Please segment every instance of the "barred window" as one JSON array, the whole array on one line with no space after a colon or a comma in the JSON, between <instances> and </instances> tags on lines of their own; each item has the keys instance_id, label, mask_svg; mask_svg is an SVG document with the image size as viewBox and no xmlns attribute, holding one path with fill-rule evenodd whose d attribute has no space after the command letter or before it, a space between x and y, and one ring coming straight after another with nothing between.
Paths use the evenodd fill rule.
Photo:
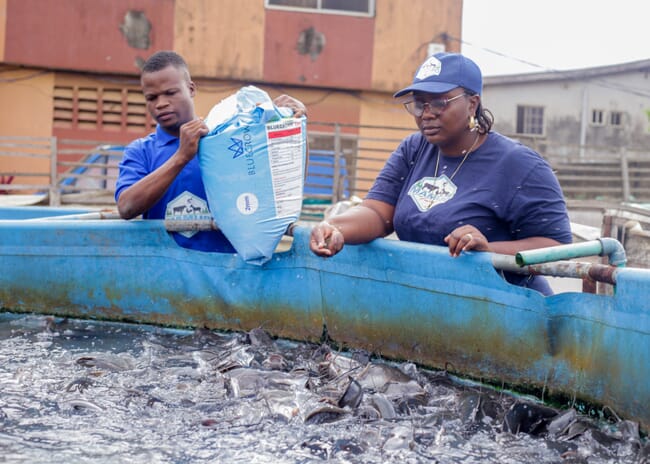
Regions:
<instances>
[{"instance_id":1,"label":"barred window","mask_svg":"<svg viewBox=\"0 0 650 464\"><path fill-rule=\"evenodd\" d=\"M599 109L593 109L592 112L591 124L594 125L603 125L605 122L604 115L604 111Z\"/></svg>"},{"instance_id":2,"label":"barred window","mask_svg":"<svg viewBox=\"0 0 650 464\"><path fill-rule=\"evenodd\" d=\"M516 130L517 134L536 135L544 135L544 108L540 106L531 106L519 105L517 108L517 115Z\"/></svg>"},{"instance_id":3,"label":"barred window","mask_svg":"<svg viewBox=\"0 0 650 464\"><path fill-rule=\"evenodd\" d=\"M53 110L53 119L54 127L60 128L98 130L113 132L127 132L142 133L152 130L153 125L150 117L147 112L145 100L140 90L115 87L99 87L68 85L58 85L54 87Z\"/></svg>"},{"instance_id":4,"label":"barred window","mask_svg":"<svg viewBox=\"0 0 650 464\"><path fill-rule=\"evenodd\" d=\"M621 126L623 123L623 113L618 111L612 111L611 113L610 111L610 116L609 121L610 125L615 126Z\"/></svg>"},{"instance_id":5,"label":"barred window","mask_svg":"<svg viewBox=\"0 0 650 464\"><path fill-rule=\"evenodd\" d=\"M375 11L375 0L266 0L266 7L272 9L278 9L318 13L343 14L374 17Z\"/></svg>"}]
</instances>

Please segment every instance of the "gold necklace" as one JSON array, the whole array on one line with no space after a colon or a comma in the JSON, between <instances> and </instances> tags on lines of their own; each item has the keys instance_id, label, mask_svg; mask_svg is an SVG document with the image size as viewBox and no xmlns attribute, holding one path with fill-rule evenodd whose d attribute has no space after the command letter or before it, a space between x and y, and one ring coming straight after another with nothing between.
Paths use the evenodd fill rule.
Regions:
<instances>
[{"instance_id":1,"label":"gold necklace","mask_svg":"<svg viewBox=\"0 0 650 464\"><path fill-rule=\"evenodd\" d=\"M477 135L473 143L470 148L460 153L465 155L460 163L448 179L451 181L460 169L466 160L473 151L481 135L477 133ZM437 155L435 172L433 177L437 178L440 156L440 148Z\"/></svg>"}]
</instances>

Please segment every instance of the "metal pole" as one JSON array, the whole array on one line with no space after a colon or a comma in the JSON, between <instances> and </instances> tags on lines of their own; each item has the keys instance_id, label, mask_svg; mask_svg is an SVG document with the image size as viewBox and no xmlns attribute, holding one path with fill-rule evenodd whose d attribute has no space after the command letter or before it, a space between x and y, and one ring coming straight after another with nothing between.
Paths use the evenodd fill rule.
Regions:
<instances>
[{"instance_id":1,"label":"metal pole","mask_svg":"<svg viewBox=\"0 0 650 464\"><path fill-rule=\"evenodd\" d=\"M620 152L620 161L622 181L623 199L624 202L627 202L631 200L630 182L629 175L629 169L628 162L627 151L625 147L621 147Z\"/></svg>"},{"instance_id":2,"label":"metal pole","mask_svg":"<svg viewBox=\"0 0 650 464\"><path fill-rule=\"evenodd\" d=\"M203 231L220 230L214 220L209 219L205 220L172 220L168 219L164 221L165 229L170 232L199 231Z\"/></svg>"},{"instance_id":3,"label":"metal pole","mask_svg":"<svg viewBox=\"0 0 650 464\"><path fill-rule=\"evenodd\" d=\"M522 266L549 262L580 257L591 256L608 256L609 264L617 266L624 266L626 261L625 251L622 244L613 238L603 237L598 239L584 242L523 251L518 252L515 256L516 263Z\"/></svg>"},{"instance_id":4,"label":"metal pole","mask_svg":"<svg viewBox=\"0 0 650 464\"><path fill-rule=\"evenodd\" d=\"M598 263L589 263L570 261L557 261L549 263L543 263L519 266L513 256L496 254L492 254L492 264L497 269L527 275L544 275L548 276L578 278L589 284L596 282L600 282L607 283L612 285L616 285L617 267ZM595 289L588 292L595 293Z\"/></svg>"},{"instance_id":5,"label":"metal pole","mask_svg":"<svg viewBox=\"0 0 650 464\"><path fill-rule=\"evenodd\" d=\"M336 122L334 133L335 136L334 141L334 168L332 186L332 204L333 204L341 200L343 196L341 190L340 174L341 168L341 130L340 125Z\"/></svg>"},{"instance_id":6,"label":"metal pole","mask_svg":"<svg viewBox=\"0 0 650 464\"><path fill-rule=\"evenodd\" d=\"M63 220L107 220L122 219L117 211L107 210L99 211L85 213L61 215L57 216L49 216L30 219L25 219L26 222L60 221Z\"/></svg>"},{"instance_id":7,"label":"metal pole","mask_svg":"<svg viewBox=\"0 0 650 464\"><path fill-rule=\"evenodd\" d=\"M57 147L57 137L50 137L50 175L49 198L49 202L50 206L60 206L60 193L58 189L57 182L57 178L58 176L57 171L58 163L57 156L58 152Z\"/></svg>"},{"instance_id":8,"label":"metal pole","mask_svg":"<svg viewBox=\"0 0 650 464\"><path fill-rule=\"evenodd\" d=\"M585 155L586 135L588 115L588 106L589 94L587 85L586 83L583 89L582 99L581 118L580 123L579 146L579 158L582 159L586 156Z\"/></svg>"}]
</instances>

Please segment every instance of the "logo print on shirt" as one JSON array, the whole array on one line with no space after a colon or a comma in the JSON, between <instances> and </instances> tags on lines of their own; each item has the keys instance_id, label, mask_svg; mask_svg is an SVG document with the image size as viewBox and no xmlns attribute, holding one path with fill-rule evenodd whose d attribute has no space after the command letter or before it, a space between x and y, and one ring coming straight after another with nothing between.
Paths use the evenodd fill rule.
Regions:
<instances>
[{"instance_id":1,"label":"logo print on shirt","mask_svg":"<svg viewBox=\"0 0 650 464\"><path fill-rule=\"evenodd\" d=\"M167 204L165 215L165 220L196 221L207 220L211 220L212 218L206 201L188 191L185 191ZM189 239L199 231L191 231L178 232Z\"/></svg>"},{"instance_id":2,"label":"logo print on shirt","mask_svg":"<svg viewBox=\"0 0 650 464\"><path fill-rule=\"evenodd\" d=\"M445 175L437 177L425 177L415 182L409 189L408 194L413 200L420 212L426 212L435 206L446 202L453 198L457 190L456 185Z\"/></svg>"},{"instance_id":3,"label":"logo print on shirt","mask_svg":"<svg viewBox=\"0 0 650 464\"><path fill-rule=\"evenodd\" d=\"M227 148L232 152L233 152L233 159L235 159L240 156L244 153L243 141L240 139L231 137L232 144Z\"/></svg>"}]
</instances>

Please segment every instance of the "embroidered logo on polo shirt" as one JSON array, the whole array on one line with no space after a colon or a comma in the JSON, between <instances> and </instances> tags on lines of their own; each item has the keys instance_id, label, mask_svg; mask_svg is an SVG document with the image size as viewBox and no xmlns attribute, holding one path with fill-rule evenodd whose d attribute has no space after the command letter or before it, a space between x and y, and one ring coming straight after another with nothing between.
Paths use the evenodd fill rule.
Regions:
<instances>
[{"instance_id":1,"label":"embroidered logo on polo shirt","mask_svg":"<svg viewBox=\"0 0 650 464\"><path fill-rule=\"evenodd\" d=\"M409 189L408 194L413 200L416 205L421 212L426 212L436 205L444 203L453 198L457 190L456 185L445 175L437 177L425 177L415 182Z\"/></svg>"},{"instance_id":2,"label":"embroidered logo on polo shirt","mask_svg":"<svg viewBox=\"0 0 650 464\"><path fill-rule=\"evenodd\" d=\"M165 220L182 221L200 221L211 220L212 216L209 210L207 202L203 199L188 191L185 191L167 204L165 215ZM189 239L199 231L193 230L178 232Z\"/></svg>"}]
</instances>

